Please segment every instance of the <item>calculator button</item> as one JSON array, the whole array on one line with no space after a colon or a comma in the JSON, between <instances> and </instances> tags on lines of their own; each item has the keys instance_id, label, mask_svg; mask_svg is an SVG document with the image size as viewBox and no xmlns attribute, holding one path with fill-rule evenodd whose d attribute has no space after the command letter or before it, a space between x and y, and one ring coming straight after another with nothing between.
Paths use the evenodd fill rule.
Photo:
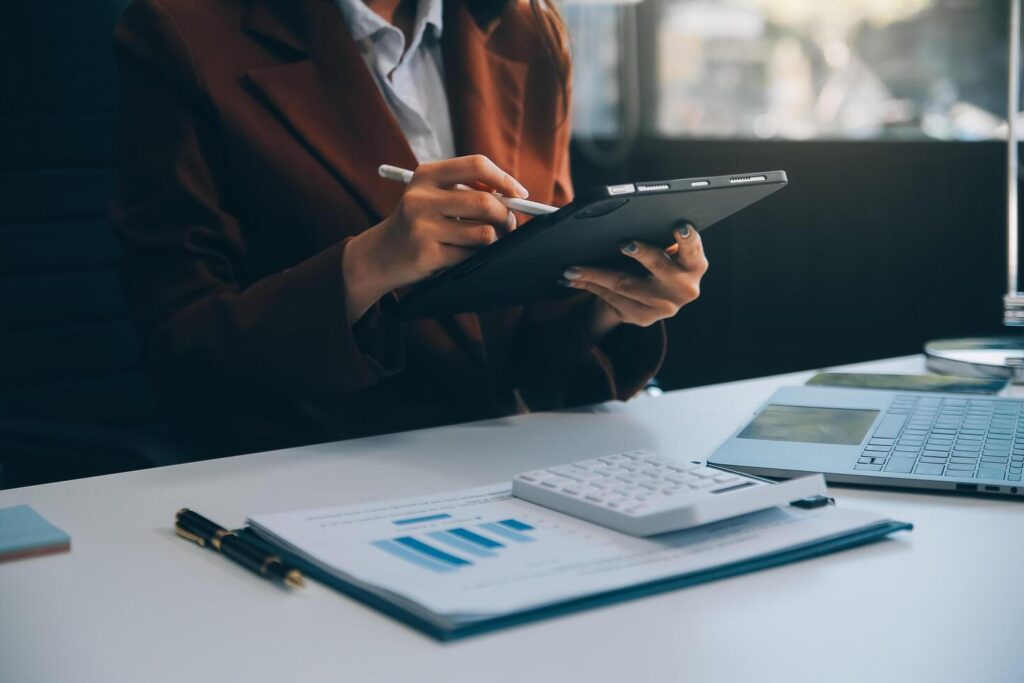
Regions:
<instances>
[{"instance_id":1,"label":"calculator button","mask_svg":"<svg viewBox=\"0 0 1024 683\"><path fill-rule=\"evenodd\" d=\"M577 480L577 476L580 472L577 469L570 465L571 466L562 466L550 468L549 471L557 476L565 477L573 480Z\"/></svg>"}]
</instances>

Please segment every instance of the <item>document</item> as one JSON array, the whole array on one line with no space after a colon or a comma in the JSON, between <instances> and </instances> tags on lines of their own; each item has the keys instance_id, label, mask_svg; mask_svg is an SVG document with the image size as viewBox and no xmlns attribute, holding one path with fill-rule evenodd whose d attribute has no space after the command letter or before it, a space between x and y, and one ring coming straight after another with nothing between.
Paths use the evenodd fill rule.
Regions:
<instances>
[{"instance_id":1,"label":"document","mask_svg":"<svg viewBox=\"0 0 1024 683\"><path fill-rule=\"evenodd\" d=\"M310 562L339 579L358 586L418 614L451 625L536 608L741 562L837 537L888 521L873 513L830 506L809 510L792 507L774 508L692 529L646 538L631 537L513 497L508 483L438 495L368 504L251 516L249 522L259 535Z\"/></svg>"}]
</instances>

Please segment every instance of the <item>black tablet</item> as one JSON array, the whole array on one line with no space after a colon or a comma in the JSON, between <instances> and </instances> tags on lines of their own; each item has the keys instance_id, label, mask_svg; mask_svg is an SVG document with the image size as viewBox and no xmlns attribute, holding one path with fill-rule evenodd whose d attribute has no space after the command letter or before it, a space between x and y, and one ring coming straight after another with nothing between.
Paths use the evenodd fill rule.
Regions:
<instances>
[{"instance_id":1,"label":"black tablet","mask_svg":"<svg viewBox=\"0 0 1024 683\"><path fill-rule=\"evenodd\" d=\"M574 292L557 283L565 269L574 265L604 264L636 269L640 265L620 253L620 244L631 239L667 246L674 242L673 229L688 222L700 231L782 188L788 181L783 170L736 175L643 182L599 187L577 196L575 200L554 213L533 218L518 229L463 262L417 285L398 302L398 312L405 320L522 304L563 296Z\"/></svg>"}]
</instances>

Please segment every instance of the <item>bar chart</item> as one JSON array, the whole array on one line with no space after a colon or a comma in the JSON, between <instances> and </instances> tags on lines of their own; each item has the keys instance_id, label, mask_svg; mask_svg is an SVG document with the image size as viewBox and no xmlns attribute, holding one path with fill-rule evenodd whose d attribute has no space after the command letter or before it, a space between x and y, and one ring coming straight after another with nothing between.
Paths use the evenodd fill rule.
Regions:
<instances>
[{"instance_id":1,"label":"bar chart","mask_svg":"<svg viewBox=\"0 0 1024 683\"><path fill-rule=\"evenodd\" d=\"M400 536L372 541L372 545L397 558L427 570L442 573L450 573L497 556L508 546L535 542L536 538L530 533L536 530L532 525L513 518L500 520ZM451 517L447 513L392 521L394 525L400 527L417 523L440 521Z\"/></svg>"}]
</instances>

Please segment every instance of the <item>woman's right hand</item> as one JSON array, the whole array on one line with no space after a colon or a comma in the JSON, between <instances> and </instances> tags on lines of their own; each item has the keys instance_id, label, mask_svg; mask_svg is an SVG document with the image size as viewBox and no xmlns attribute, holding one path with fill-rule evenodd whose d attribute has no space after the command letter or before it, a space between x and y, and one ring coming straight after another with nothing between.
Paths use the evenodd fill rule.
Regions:
<instances>
[{"instance_id":1,"label":"woman's right hand","mask_svg":"<svg viewBox=\"0 0 1024 683\"><path fill-rule=\"evenodd\" d=\"M528 193L517 181L484 156L474 155L424 164L418 166L397 207L384 221L351 239L344 249L342 265L346 288L346 300L349 323L354 323L379 299L389 291L414 283L462 261L516 227L515 215L499 201L494 192L510 197L526 198ZM460 185L476 189L458 189Z\"/></svg>"}]
</instances>

